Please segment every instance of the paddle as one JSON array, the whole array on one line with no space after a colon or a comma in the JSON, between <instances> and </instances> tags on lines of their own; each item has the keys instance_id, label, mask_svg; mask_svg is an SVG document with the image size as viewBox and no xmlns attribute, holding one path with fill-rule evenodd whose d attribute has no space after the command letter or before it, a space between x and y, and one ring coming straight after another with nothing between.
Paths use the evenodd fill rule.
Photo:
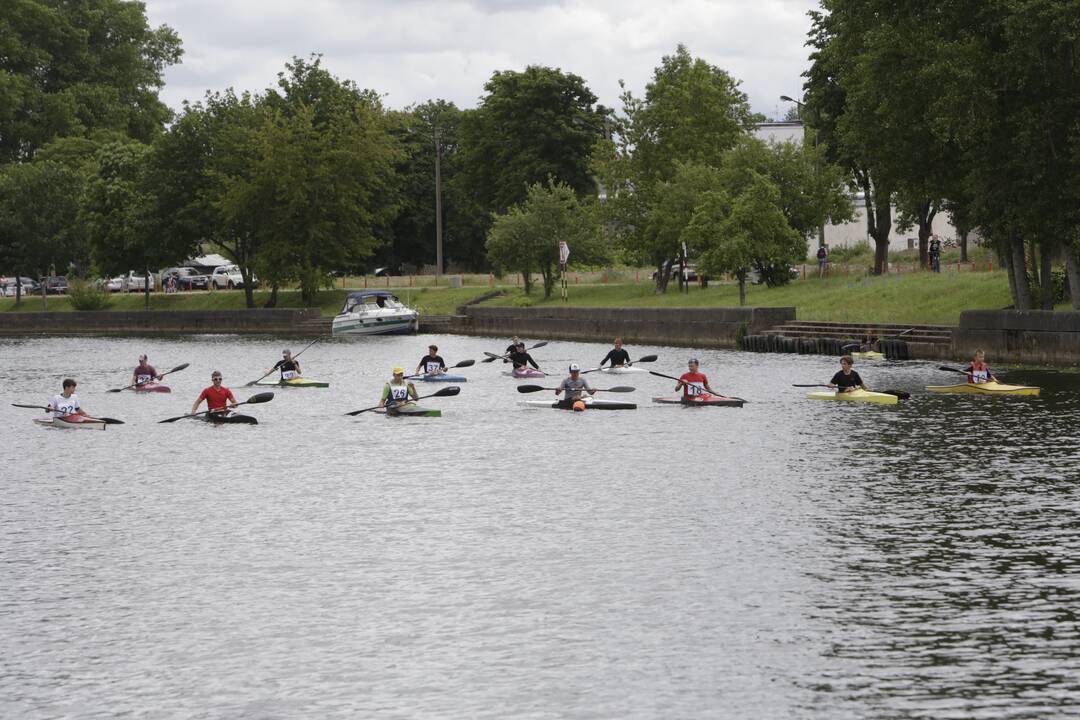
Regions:
<instances>
[{"instance_id":1,"label":"paddle","mask_svg":"<svg viewBox=\"0 0 1080 720\"><path fill-rule=\"evenodd\" d=\"M162 378L166 375L181 371L189 367L190 363L184 363L158 376ZM112 393L120 392L138 386L138 384L132 384L122 388L106 390L107 392Z\"/></svg>"},{"instance_id":2,"label":"paddle","mask_svg":"<svg viewBox=\"0 0 1080 720\"><path fill-rule=\"evenodd\" d=\"M252 396L245 401L237 403L237 406L248 404L257 404L271 401L274 397L274 392L263 392ZM170 423L174 422L180 419L191 418L207 414L211 412L221 412L208 410L192 414L178 416L159 421L159 424Z\"/></svg>"},{"instance_id":3,"label":"paddle","mask_svg":"<svg viewBox=\"0 0 1080 720\"><path fill-rule=\"evenodd\" d=\"M637 361L633 361L626 364L625 367L629 367L636 363L648 363L656 361L659 357L656 355L648 355L640 358ZM606 369L602 367L598 367L582 371L582 374L593 372ZM610 366L614 368L619 366Z\"/></svg>"},{"instance_id":4,"label":"paddle","mask_svg":"<svg viewBox=\"0 0 1080 720\"><path fill-rule=\"evenodd\" d=\"M468 359L460 362L447 369L455 369L469 367L475 364L476 361L472 359ZM416 374L405 376L405 379L427 376L425 372L420 374Z\"/></svg>"},{"instance_id":5,"label":"paddle","mask_svg":"<svg viewBox=\"0 0 1080 720\"><path fill-rule=\"evenodd\" d=\"M548 390L553 391L561 388L544 387L535 385L519 385L516 390L520 393L530 393ZM635 391L636 388L629 386L618 386L606 389L600 388L592 388L597 391L616 393L626 393Z\"/></svg>"},{"instance_id":6,"label":"paddle","mask_svg":"<svg viewBox=\"0 0 1080 720\"><path fill-rule=\"evenodd\" d=\"M21 408L51 411L51 409L47 406L32 405L26 404L12 403L13 406ZM95 418L91 417L90 419L105 424L125 424L124 421L112 418Z\"/></svg>"},{"instance_id":7,"label":"paddle","mask_svg":"<svg viewBox=\"0 0 1080 720\"><path fill-rule=\"evenodd\" d=\"M273 373L278 368L273 368L255 381L248 382L243 386L248 387L253 386ZM316 338L312 341L299 352L292 356L294 360L313 345L322 339L322 336Z\"/></svg>"},{"instance_id":8,"label":"paddle","mask_svg":"<svg viewBox=\"0 0 1080 720\"><path fill-rule=\"evenodd\" d=\"M510 354L498 355L484 351L486 352L482 353L488 357L481 362L489 363L496 360L508 358ZM528 347L526 350L536 349L547 345L548 341L542 341L532 346Z\"/></svg>"},{"instance_id":9,"label":"paddle","mask_svg":"<svg viewBox=\"0 0 1080 720\"><path fill-rule=\"evenodd\" d=\"M882 390L881 393L893 395L902 400L910 399L910 393L905 391L893 390ZM791 384L795 387L818 387L834 389L828 385L822 384Z\"/></svg>"},{"instance_id":10,"label":"paddle","mask_svg":"<svg viewBox=\"0 0 1080 720\"><path fill-rule=\"evenodd\" d=\"M944 366L938 366L938 370L953 372L970 376L974 374L972 371L963 370L955 368Z\"/></svg>"},{"instance_id":11,"label":"paddle","mask_svg":"<svg viewBox=\"0 0 1080 720\"><path fill-rule=\"evenodd\" d=\"M664 374L654 371L647 371L652 375L676 381L677 382L685 382L676 377ZM701 390L704 392L709 392L702 386L691 383L685 383ZM739 400L745 403L751 401L744 400L744 399L732 396L728 396L735 400Z\"/></svg>"},{"instance_id":12,"label":"paddle","mask_svg":"<svg viewBox=\"0 0 1080 720\"><path fill-rule=\"evenodd\" d=\"M461 388L456 386L452 386L441 389L434 393L420 396L416 398L412 398L402 403L433 397L440 397L453 396L460 393ZM355 416L362 413L378 409L381 407L388 407L393 406L388 403L386 406L376 406L346 413L347 416ZM394 406L399 403L393 403Z\"/></svg>"}]
</instances>

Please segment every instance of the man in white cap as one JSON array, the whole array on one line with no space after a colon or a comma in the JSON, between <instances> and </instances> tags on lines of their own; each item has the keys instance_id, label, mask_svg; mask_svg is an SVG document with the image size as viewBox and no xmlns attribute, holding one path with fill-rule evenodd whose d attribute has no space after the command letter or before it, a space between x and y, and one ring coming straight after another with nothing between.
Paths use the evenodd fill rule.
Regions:
<instances>
[{"instance_id":1,"label":"man in white cap","mask_svg":"<svg viewBox=\"0 0 1080 720\"><path fill-rule=\"evenodd\" d=\"M146 354L139 355L139 365L134 369L131 385L136 386L141 386L156 380L160 380L162 377L153 366L148 364L148 358Z\"/></svg>"},{"instance_id":2,"label":"man in white cap","mask_svg":"<svg viewBox=\"0 0 1080 720\"><path fill-rule=\"evenodd\" d=\"M557 397L565 390L567 395L560 403L568 407L573 406L574 402L581 398L583 392L587 392L591 396L596 392L580 374L580 365L576 362L569 365L569 377L563 379L560 385L555 391Z\"/></svg>"}]
</instances>

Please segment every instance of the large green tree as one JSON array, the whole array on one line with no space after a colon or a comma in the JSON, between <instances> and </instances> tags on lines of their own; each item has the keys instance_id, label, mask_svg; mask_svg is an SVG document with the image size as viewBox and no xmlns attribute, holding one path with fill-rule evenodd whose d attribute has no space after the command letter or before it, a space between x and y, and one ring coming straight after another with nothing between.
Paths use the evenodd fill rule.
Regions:
<instances>
[{"instance_id":1,"label":"large green tree","mask_svg":"<svg viewBox=\"0 0 1080 720\"><path fill-rule=\"evenodd\" d=\"M113 129L146 143L159 132L171 113L158 98L164 69L180 60L181 43L174 31L166 26L149 28L143 3L124 0L6 0L0 4L0 163L27 160L54 138L74 135L87 136L99 129Z\"/></svg>"}]
</instances>

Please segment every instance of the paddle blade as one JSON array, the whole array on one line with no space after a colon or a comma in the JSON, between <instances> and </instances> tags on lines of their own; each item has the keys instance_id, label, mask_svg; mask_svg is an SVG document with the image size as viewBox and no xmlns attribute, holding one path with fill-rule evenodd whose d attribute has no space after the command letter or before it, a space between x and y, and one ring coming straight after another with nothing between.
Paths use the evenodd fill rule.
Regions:
<instances>
[{"instance_id":1,"label":"paddle blade","mask_svg":"<svg viewBox=\"0 0 1080 720\"><path fill-rule=\"evenodd\" d=\"M118 393L128 388L118 388L116 389L110 389L106 391L109 393Z\"/></svg>"},{"instance_id":2,"label":"paddle blade","mask_svg":"<svg viewBox=\"0 0 1080 720\"><path fill-rule=\"evenodd\" d=\"M457 395L461 392L461 388L457 386L453 386L444 388L430 395L430 397L442 397L453 396Z\"/></svg>"},{"instance_id":3,"label":"paddle blade","mask_svg":"<svg viewBox=\"0 0 1080 720\"><path fill-rule=\"evenodd\" d=\"M541 386L535 385L518 385L516 390L520 393L531 393L545 390L548 389Z\"/></svg>"},{"instance_id":4,"label":"paddle blade","mask_svg":"<svg viewBox=\"0 0 1080 720\"><path fill-rule=\"evenodd\" d=\"M110 425L121 424L125 424L124 421L117 419L105 417L100 418L95 418L95 420L98 420L106 424Z\"/></svg>"},{"instance_id":5,"label":"paddle blade","mask_svg":"<svg viewBox=\"0 0 1080 720\"><path fill-rule=\"evenodd\" d=\"M499 358L498 357L493 355L492 355L488 357L487 357L482 360L483 363L490 363Z\"/></svg>"},{"instance_id":6,"label":"paddle blade","mask_svg":"<svg viewBox=\"0 0 1080 720\"><path fill-rule=\"evenodd\" d=\"M485 351L484 350L484 355L488 356L488 361L492 361L498 359L499 359L504 356L502 356L492 353Z\"/></svg>"},{"instance_id":7,"label":"paddle blade","mask_svg":"<svg viewBox=\"0 0 1080 720\"><path fill-rule=\"evenodd\" d=\"M178 372L183 370L189 367L191 363L184 363L169 371L167 374Z\"/></svg>"},{"instance_id":8,"label":"paddle blade","mask_svg":"<svg viewBox=\"0 0 1080 720\"><path fill-rule=\"evenodd\" d=\"M820 384L792 384L793 387L828 387L828 385Z\"/></svg>"},{"instance_id":9,"label":"paddle blade","mask_svg":"<svg viewBox=\"0 0 1080 720\"><path fill-rule=\"evenodd\" d=\"M530 347L529 349L534 349L543 347L547 345L549 341L542 341L540 342L535 344Z\"/></svg>"},{"instance_id":10,"label":"paddle blade","mask_svg":"<svg viewBox=\"0 0 1080 720\"><path fill-rule=\"evenodd\" d=\"M612 388L604 389L599 389L600 391L612 393L625 393L634 392L637 388L630 386L617 386Z\"/></svg>"},{"instance_id":11,"label":"paddle blade","mask_svg":"<svg viewBox=\"0 0 1080 720\"><path fill-rule=\"evenodd\" d=\"M12 403L12 406L22 408L44 410L49 409L45 406L33 405L26 404Z\"/></svg>"},{"instance_id":12,"label":"paddle blade","mask_svg":"<svg viewBox=\"0 0 1080 720\"><path fill-rule=\"evenodd\" d=\"M189 417L188 415L182 415L162 420L157 424L161 424L172 423L184 418Z\"/></svg>"},{"instance_id":13,"label":"paddle blade","mask_svg":"<svg viewBox=\"0 0 1080 720\"><path fill-rule=\"evenodd\" d=\"M679 378L661 373L654 371L647 371L652 375L672 380L679 381Z\"/></svg>"},{"instance_id":14,"label":"paddle blade","mask_svg":"<svg viewBox=\"0 0 1080 720\"><path fill-rule=\"evenodd\" d=\"M905 391L893 390L882 390L883 394L888 394L896 396L899 400L907 400L911 398L910 393Z\"/></svg>"},{"instance_id":15,"label":"paddle blade","mask_svg":"<svg viewBox=\"0 0 1080 720\"><path fill-rule=\"evenodd\" d=\"M638 363L645 363L654 362L658 359L658 355L646 355L633 362Z\"/></svg>"},{"instance_id":16,"label":"paddle blade","mask_svg":"<svg viewBox=\"0 0 1080 720\"><path fill-rule=\"evenodd\" d=\"M455 368L463 368L472 366L476 363L474 359L468 359L460 362L453 366Z\"/></svg>"},{"instance_id":17,"label":"paddle blade","mask_svg":"<svg viewBox=\"0 0 1080 720\"><path fill-rule=\"evenodd\" d=\"M255 404L268 402L274 399L275 394L272 392L264 392L252 396L245 401L246 404Z\"/></svg>"}]
</instances>

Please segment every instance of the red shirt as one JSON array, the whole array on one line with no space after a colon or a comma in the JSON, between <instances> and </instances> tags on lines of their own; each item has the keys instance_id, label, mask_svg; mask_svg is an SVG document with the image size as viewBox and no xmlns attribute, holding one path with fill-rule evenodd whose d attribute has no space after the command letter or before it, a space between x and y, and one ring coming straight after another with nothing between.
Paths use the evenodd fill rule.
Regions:
<instances>
[{"instance_id":1,"label":"red shirt","mask_svg":"<svg viewBox=\"0 0 1080 720\"><path fill-rule=\"evenodd\" d=\"M201 393L196 403L196 406L205 399L208 405L208 409L212 410L225 409L229 400L236 402L234 395L228 388L223 387L217 388L211 386L204 389Z\"/></svg>"},{"instance_id":2,"label":"red shirt","mask_svg":"<svg viewBox=\"0 0 1080 720\"><path fill-rule=\"evenodd\" d=\"M706 376L700 372L694 373L687 372L680 376L679 380L687 384L683 388L683 398L688 397L707 393L703 388L709 384ZM692 387L688 385L691 384L698 386Z\"/></svg>"}]
</instances>

